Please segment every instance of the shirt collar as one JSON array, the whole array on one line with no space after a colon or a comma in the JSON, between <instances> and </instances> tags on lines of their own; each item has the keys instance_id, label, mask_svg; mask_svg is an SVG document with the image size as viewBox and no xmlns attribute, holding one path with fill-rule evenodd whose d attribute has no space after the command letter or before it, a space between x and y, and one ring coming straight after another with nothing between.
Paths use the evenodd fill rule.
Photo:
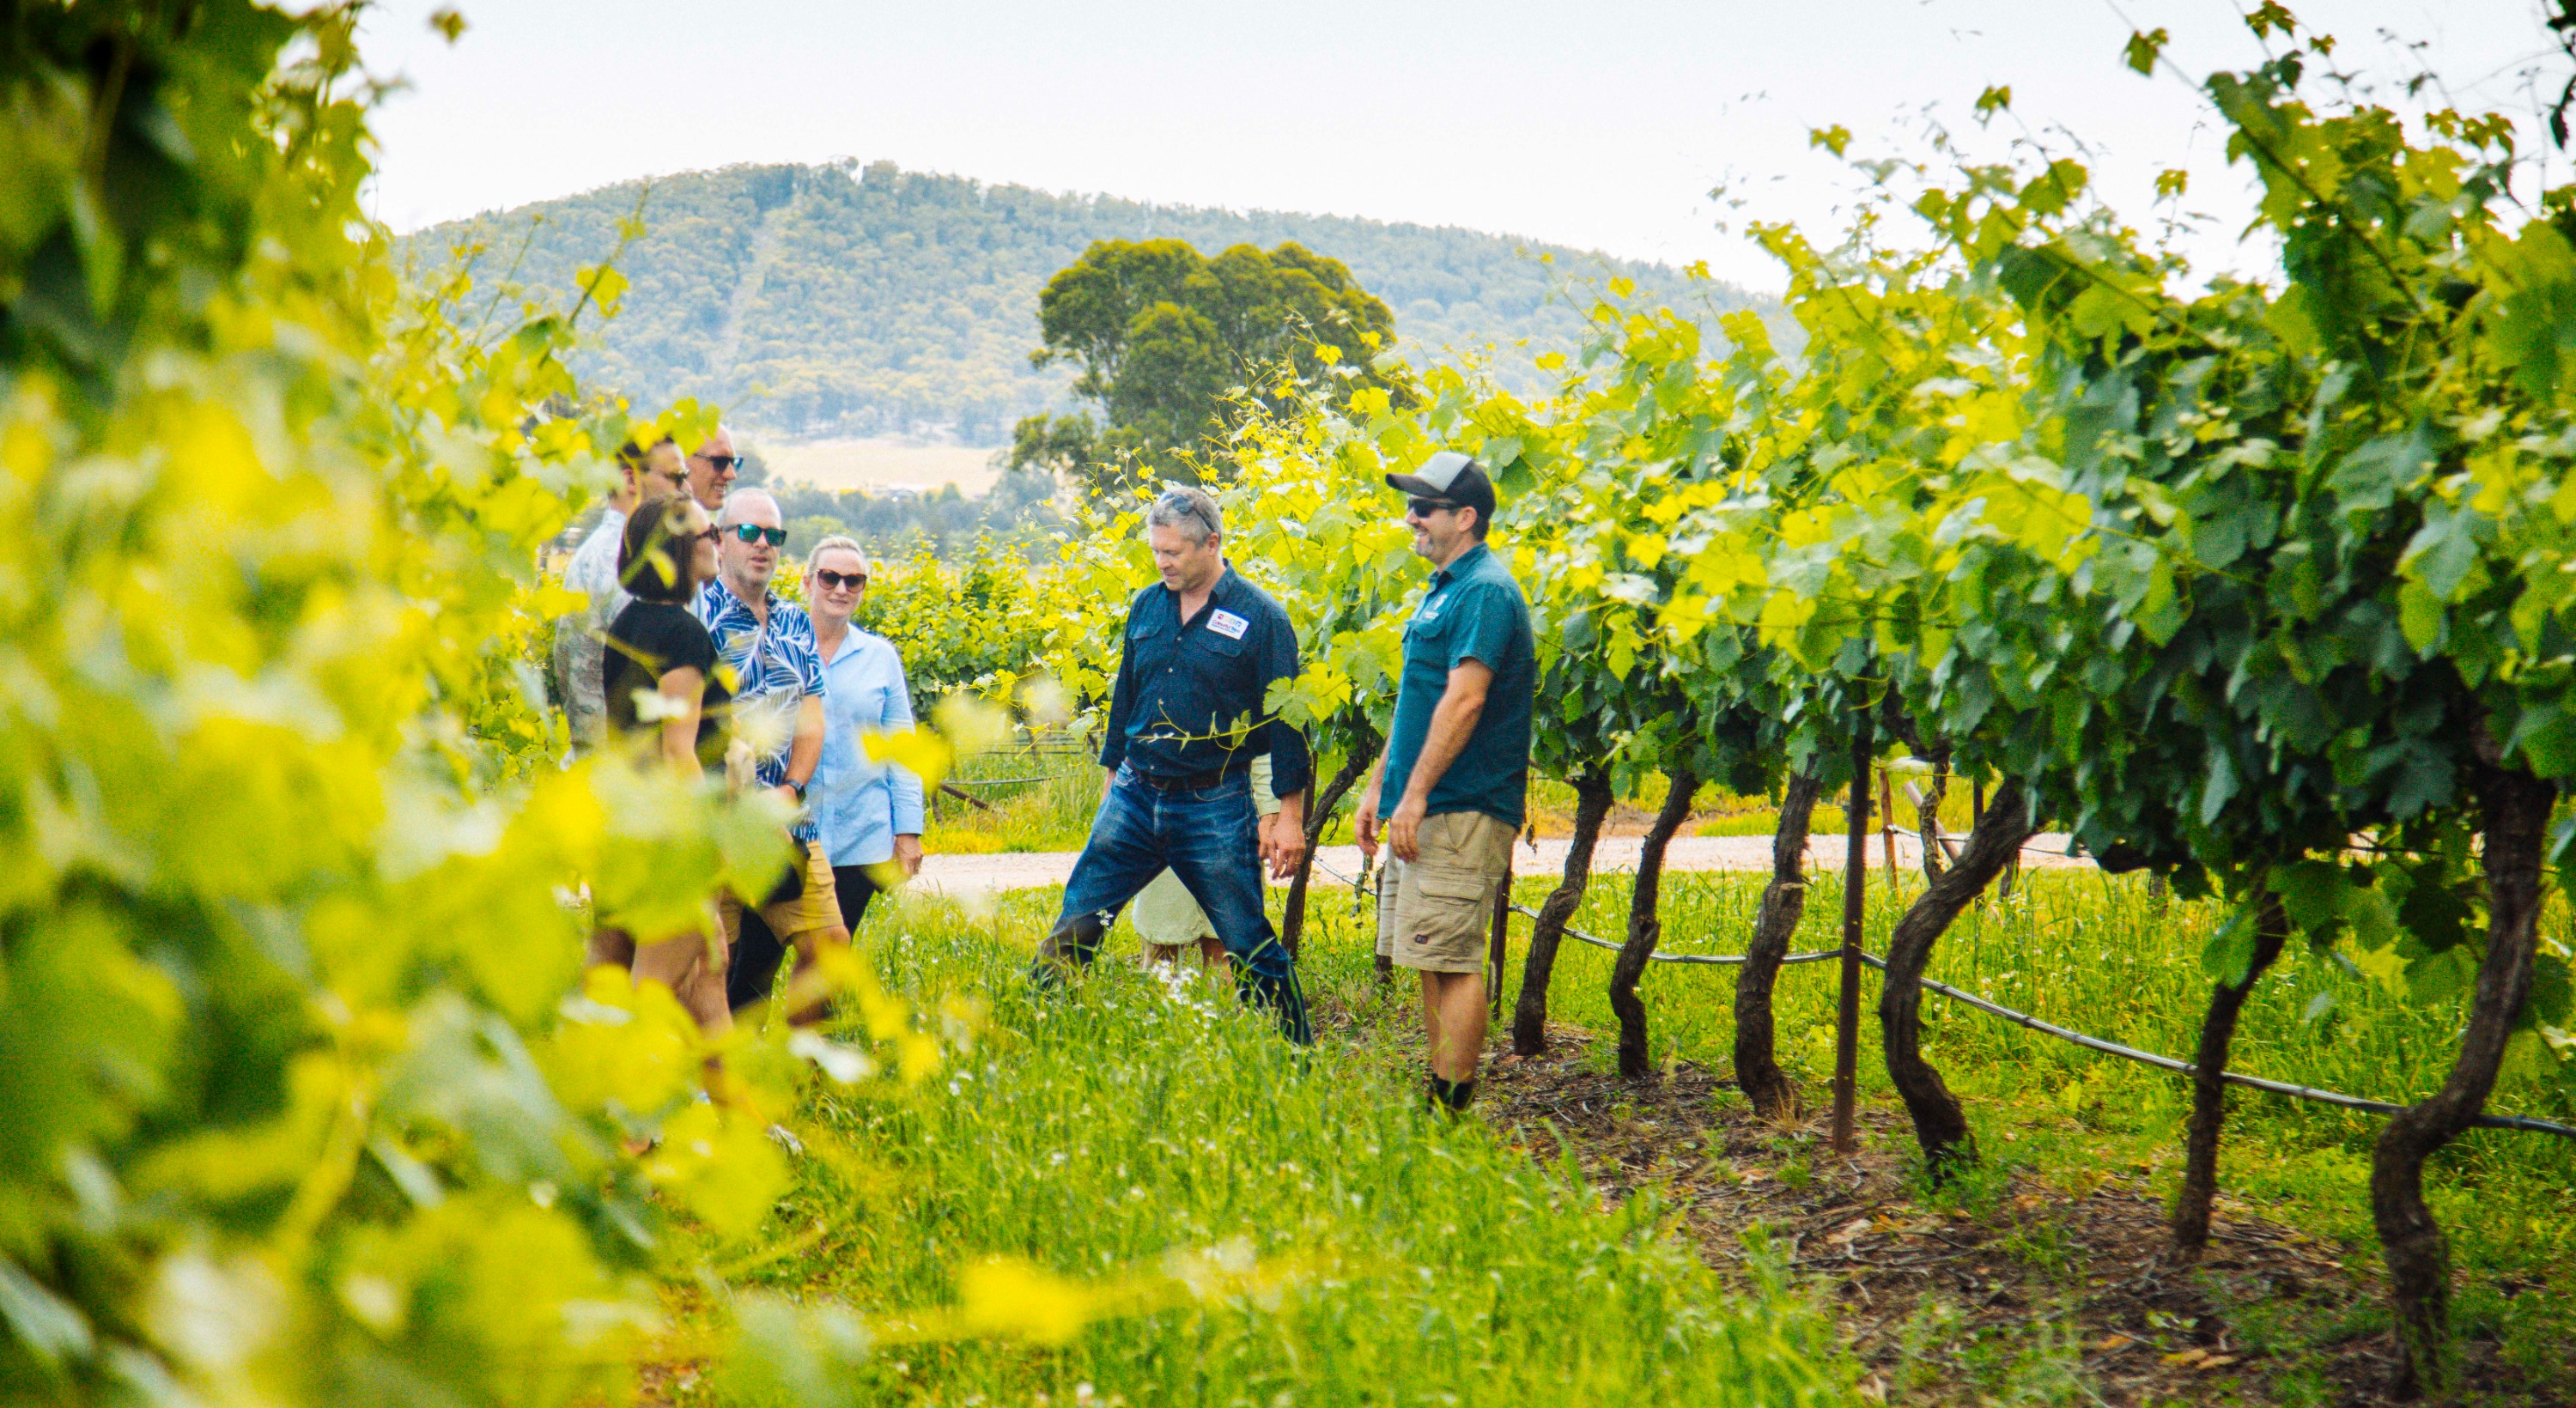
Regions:
<instances>
[{"instance_id":1,"label":"shirt collar","mask_svg":"<svg viewBox=\"0 0 2576 1408\"><path fill-rule=\"evenodd\" d=\"M823 663L826 669L834 669L869 652L874 646L885 643L882 637L851 624L847 629L840 651ZM822 660L819 631L815 647L816 659Z\"/></svg>"},{"instance_id":2,"label":"shirt collar","mask_svg":"<svg viewBox=\"0 0 2576 1408\"><path fill-rule=\"evenodd\" d=\"M1435 570L1430 579L1432 587L1436 588L1458 579L1475 569L1482 557L1490 555L1487 545L1480 541L1445 566Z\"/></svg>"},{"instance_id":3,"label":"shirt collar","mask_svg":"<svg viewBox=\"0 0 2576 1408\"><path fill-rule=\"evenodd\" d=\"M1220 575L1210 589L1208 600L1209 605L1228 605L1237 590L1241 575L1227 561L1222 568ZM1164 598L1179 616L1182 593L1167 586L1162 586Z\"/></svg>"},{"instance_id":4,"label":"shirt collar","mask_svg":"<svg viewBox=\"0 0 2576 1408\"><path fill-rule=\"evenodd\" d=\"M749 611L749 605L719 576L712 578L705 589L711 616L719 616L736 607ZM783 602L773 590L764 592L764 614L774 616Z\"/></svg>"}]
</instances>

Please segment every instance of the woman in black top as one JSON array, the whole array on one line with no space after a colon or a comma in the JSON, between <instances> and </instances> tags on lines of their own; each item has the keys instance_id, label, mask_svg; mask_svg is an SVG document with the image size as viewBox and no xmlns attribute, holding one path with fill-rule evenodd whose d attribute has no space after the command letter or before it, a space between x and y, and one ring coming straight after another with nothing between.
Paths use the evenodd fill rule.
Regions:
<instances>
[{"instance_id":1,"label":"woman in black top","mask_svg":"<svg viewBox=\"0 0 2576 1408\"><path fill-rule=\"evenodd\" d=\"M641 503L626 525L619 562L620 582L635 598L611 623L603 655L604 704L613 737L632 738L639 726L638 694L661 697L654 747L633 750L639 763L665 762L693 780L722 760L724 740L716 719L730 701L730 691L718 672L712 638L690 608L698 589L717 572L717 531L695 499L672 493ZM618 928L603 926L589 945L589 963L624 963L637 981L664 983L710 1041L730 1029L724 954L710 913L708 927L639 944Z\"/></svg>"},{"instance_id":2,"label":"woman in black top","mask_svg":"<svg viewBox=\"0 0 2576 1408\"><path fill-rule=\"evenodd\" d=\"M701 586L716 575L717 531L693 498L675 493L642 504L627 524L619 561L620 581L634 598L612 623L603 655L604 704L613 732L630 735L638 725L637 691L663 696L659 751L672 765L693 776L722 762L724 744L717 721L730 701L730 691L715 671L716 653L710 634L690 609Z\"/></svg>"}]
</instances>

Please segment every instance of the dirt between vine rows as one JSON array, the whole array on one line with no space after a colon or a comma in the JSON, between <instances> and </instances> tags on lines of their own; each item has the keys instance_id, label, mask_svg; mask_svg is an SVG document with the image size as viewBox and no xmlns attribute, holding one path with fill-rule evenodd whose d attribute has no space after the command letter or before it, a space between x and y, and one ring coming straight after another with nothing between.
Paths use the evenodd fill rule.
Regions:
<instances>
[{"instance_id":1,"label":"dirt between vine rows","mask_svg":"<svg viewBox=\"0 0 2576 1408\"><path fill-rule=\"evenodd\" d=\"M2000 1366L2037 1348L2073 1370L2099 1402L2124 1406L2218 1398L2273 1402L2273 1380L2295 1374L2342 1404L2380 1403L2392 1352L2371 1308L2380 1293L2375 1267L2352 1264L2335 1247L2222 1200L2209 1249L2195 1266L2169 1254L2166 1209L2137 1169L2079 1171L2050 1184L2020 1172L1971 1201L1979 1211L1940 1211L1921 1196L1906 1164L1912 1137L1900 1107L1863 1108L1861 1151L1849 1161L1831 1155L1824 1109L1785 1127L1761 1119L1739 1100L1720 1101L1732 1081L1690 1063L1638 1082L1591 1070L1590 1033L1551 1027L1549 1054L1524 1060L1493 1052L1478 1090L1477 1110L1487 1126L1550 1162L1571 1151L1587 1179L1613 1203L1654 1185L1713 1266L1741 1265L1745 1230L1759 1223L1794 1275L1835 1306L1846 1341L1867 1370L1861 1391L1892 1402L1993 1402ZM2463 1385L2470 1399L2552 1405L2564 1399L2532 1395L2488 1345L2469 1344ZM2287 1339L2302 1347L2281 1352L2259 1347ZM2262 1334L2262 1320L2290 1333Z\"/></svg>"}]
</instances>

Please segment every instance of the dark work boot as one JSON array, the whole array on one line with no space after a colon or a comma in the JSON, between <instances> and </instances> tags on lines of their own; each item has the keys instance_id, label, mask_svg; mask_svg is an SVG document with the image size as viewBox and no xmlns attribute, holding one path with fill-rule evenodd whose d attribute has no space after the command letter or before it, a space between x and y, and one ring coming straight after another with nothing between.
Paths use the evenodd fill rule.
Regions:
<instances>
[{"instance_id":1,"label":"dark work boot","mask_svg":"<svg viewBox=\"0 0 2576 1408\"><path fill-rule=\"evenodd\" d=\"M1085 914L1066 918L1039 946L1030 971L1032 985L1042 991L1053 991L1063 987L1066 970L1071 967L1088 967L1095 957L1108 923L1100 915Z\"/></svg>"}]
</instances>

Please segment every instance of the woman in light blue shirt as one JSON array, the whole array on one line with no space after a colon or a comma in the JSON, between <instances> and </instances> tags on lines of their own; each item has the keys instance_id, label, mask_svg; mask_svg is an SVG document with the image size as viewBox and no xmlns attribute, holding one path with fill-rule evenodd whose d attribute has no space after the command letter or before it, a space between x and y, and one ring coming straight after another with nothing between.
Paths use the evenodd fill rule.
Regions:
<instances>
[{"instance_id":1,"label":"woman in light blue shirt","mask_svg":"<svg viewBox=\"0 0 2576 1408\"><path fill-rule=\"evenodd\" d=\"M917 874L922 860L923 789L917 776L899 766L869 762L861 743L862 735L908 729L914 722L903 665L892 643L850 624L867 586L871 563L855 541L838 535L824 538L808 554L805 578L808 606L823 663L826 730L822 756L808 793L808 802L833 869L843 923L853 934L881 881L893 882L890 862L905 879Z\"/></svg>"}]
</instances>

